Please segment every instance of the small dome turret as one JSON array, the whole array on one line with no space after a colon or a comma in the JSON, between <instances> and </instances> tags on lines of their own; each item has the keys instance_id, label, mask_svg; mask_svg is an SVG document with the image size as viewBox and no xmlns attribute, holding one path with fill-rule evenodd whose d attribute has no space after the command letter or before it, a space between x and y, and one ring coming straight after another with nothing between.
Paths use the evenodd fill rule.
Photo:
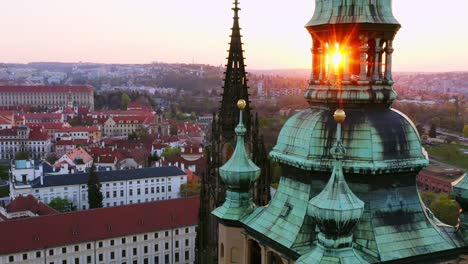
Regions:
<instances>
[{"instance_id":1,"label":"small dome turret","mask_svg":"<svg viewBox=\"0 0 468 264\"><path fill-rule=\"evenodd\" d=\"M224 220L239 220L252 211L255 206L252 200L251 188L260 175L260 169L250 158L244 146L244 138L247 131L243 123L242 113L247 103L243 100L239 100L237 105L240 110L240 118L239 123L235 129L237 137L237 141L235 150L232 156L219 170L220 175L227 188L226 199L225 203L214 211L213 214Z\"/></svg>"},{"instance_id":2,"label":"small dome turret","mask_svg":"<svg viewBox=\"0 0 468 264\"><path fill-rule=\"evenodd\" d=\"M312 218L319 228L318 241L317 247L298 261L298 263L322 263L323 257L330 257L337 258L338 263L366 263L352 248L353 239L352 233L363 213L364 209L364 202L359 199L351 190L345 180L343 172L342 160L345 156L346 150L341 141L341 124L345 121L346 115L342 109L337 109L334 114L334 118L337 123L336 143L331 152L334 162L332 174L328 182L322 191L316 196L309 201L307 213ZM341 253L346 251L346 258L338 257ZM333 252L337 250L341 252Z\"/></svg>"}]
</instances>

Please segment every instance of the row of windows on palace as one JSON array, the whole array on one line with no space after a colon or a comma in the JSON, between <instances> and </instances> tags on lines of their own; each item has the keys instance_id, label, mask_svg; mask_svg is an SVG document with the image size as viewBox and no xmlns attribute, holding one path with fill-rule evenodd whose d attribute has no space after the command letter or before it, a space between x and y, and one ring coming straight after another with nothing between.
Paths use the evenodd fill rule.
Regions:
<instances>
[{"instance_id":1,"label":"row of windows on palace","mask_svg":"<svg viewBox=\"0 0 468 264\"><path fill-rule=\"evenodd\" d=\"M27 100L38 100L38 99L50 101L53 100L68 100L68 92L67 94L49 93L20 93L22 94L14 93L0 93L3 97L3 101L9 101L18 100L22 101ZM80 94L73 94L72 93L71 98L75 100L89 100L93 98L92 94L88 93L82 93Z\"/></svg>"},{"instance_id":2,"label":"row of windows on palace","mask_svg":"<svg viewBox=\"0 0 468 264\"><path fill-rule=\"evenodd\" d=\"M144 195L153 194L162 194L162 197L157 197L145 198L144 202L164 200L167 199L177 198L177 196L173 197L169 194L166 198L164 195L166 193L165 186L157 187L144 188ZM124 205L126 203L122 200L119 202L116 201L112 202L106 202L106 199L115 198L125 198L125 190L119 189L119 194L117 190L112 191L112 194L110 191L106 191L103 193L104 199L104 205L107 207L120 205ZM43 197L38 196L37 198L44 201L46 203L48 203L57 197L68 199L72 201L75 205L77 202L77 196L76 192L73 193L73 197L70 199L68 193L64 193L62 197L61 193L53 194L53 188L51 188L48 196L44 195ZM138 188L136 191L135 196L138 195L138 196L142 195L142 189ZM87 193L85 192L82 195L82 201L87 202ZM167 192L172 192L172 186L168 184L167 188ZM134 196L133 189L129 189L129 196ZM135 200L129 199L127 204L133 204ZM140 199L136 199L134 203L140 203L144 201ZM82 209L84 210L88 207L86 205L82 205ZM35 193L38 194L40 190L35 190ZM64 187L66 192L67 187ZM88 189L82 188L86 191Z\"/></svg>"},{"instance_id":3,"label":"row of windows on palace","mask_svg":"<svg viewBox=\"0 0 468 264\"><path fill-rule=\"evenodd\" d=\"M58 264L103 263L115 262L122 263L148 263L193 263L194 258L195 230L195 226L157 232L98 241L60 247L50 248L8 255L0 256L0 263L37 263L39 258L41 263Z\"/></svg>"},{"instance_id":4,"label":"row of windows on palace","mask_svg":"<svg viewBox=\"0 0 468 264\"><path fill-rule=\"evenodd\" d=\"M173 176L171 177L166 177L147 179L122 181L118 182L104 183L102 185L101 191L103 195L103 206L108 207L129 204L180 198L180 186L187 181L186 176ZM61 198L69 200L80 209L85 210L89 207L87 197L87 184L77 184L73 185L65 186L43 187L39 186L32 188L13 189L9 196L14 198L20 195L26 196L30 194L34 196L45 203L48 203L56 198Z\"/></svg>"},{"instance_id":5,"label":"row of windows on palace","mask_svg":"<svg viewBox=\"0 0 468 264\"><path fill-rule=\"evenodd\" d=\"M51 145L49 140L46 145L30 145L21 147L16 145L17 146L10 146L1 144L4 142L0 142L0 155L0 159L13 159L15 156L16 152L22 151L26 151L30 153L32 157L32 158L37 159L47 157L51 152Z\"/></svg>"}]
</instances>

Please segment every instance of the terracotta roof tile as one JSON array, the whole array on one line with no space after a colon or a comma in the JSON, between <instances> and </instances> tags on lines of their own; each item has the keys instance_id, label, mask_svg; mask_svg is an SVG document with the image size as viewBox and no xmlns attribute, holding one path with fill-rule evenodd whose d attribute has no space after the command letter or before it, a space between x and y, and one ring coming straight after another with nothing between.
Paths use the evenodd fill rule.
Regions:
<instances>
[{"instance_id":1,"label":"terracotta roof tile","mask_svg":"<svg viewBox=\"0 0 468 264\"><path fill-rule=\"evenodd\" d=\"M54 209L39 201L33 196L31 195L25 196L21 196L21 195L16 198L9 204L5 207L8 213L20 212L25 211L30 211L38 215L44 215L57 214L58 212Z\"/></svg>"},{"instance_id":2,"label":"terracotta roof tile","mask_svg":"<svg viewBox=\"0 0 468 264\"><path fill-rule=\"evenodd\" d=\"M198 225L199 196L186 198L153 202L89 210L45 216L14 220L0 223L0 254L7 254L37 249L92 241L134 234L145 233L173 228Z\"/></svg>"}]
</instances>

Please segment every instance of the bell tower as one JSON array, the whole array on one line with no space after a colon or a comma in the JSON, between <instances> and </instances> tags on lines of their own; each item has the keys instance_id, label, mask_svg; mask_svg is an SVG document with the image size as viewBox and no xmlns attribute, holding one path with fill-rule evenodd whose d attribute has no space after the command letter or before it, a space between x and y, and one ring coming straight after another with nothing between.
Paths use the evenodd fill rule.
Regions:
<instances>
[{"instance_id":1,"label":"bell tower","mask_svg":"<svg viewBox=\"0 0 468 264\"><path fill-rule=\"evenodd\" d=\"M324 99L329 99L329 105L346 105L346 107L361 107L370 103L388 106L396 99L396 94L393 89L392 66L393 41L396 34L401 26L393 16L391 6L391 0L353 1L339 2L333 1L317 0L314 14L311 20L305 25L312 37L312 68L309 81L310 85L306 98L312 105L323 104Z\"/></svg>"}]
</instances>

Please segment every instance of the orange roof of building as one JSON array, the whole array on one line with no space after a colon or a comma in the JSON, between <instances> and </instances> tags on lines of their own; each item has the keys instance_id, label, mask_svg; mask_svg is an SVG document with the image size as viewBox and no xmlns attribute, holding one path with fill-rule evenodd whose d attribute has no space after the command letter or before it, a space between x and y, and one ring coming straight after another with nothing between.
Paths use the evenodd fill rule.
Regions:
<instances>
[{"instance_id":1,"label":"orange roof of building","mask_svg":"<svg viewBox=\"0 0 468 264\"><path fill-rule=\"evenodd\" d=\"M93 160L93 159L82 147L78 147L69 152L64 155L66 155L68 156L70 160L74 160L78 158L80 158L82 159L84 163L88 163L88 162Z\"/></svg>"},{"instance_id":2,"label":"orange roof of building","mask_svg":"<svg viewBox=\"0 0 468 264\"><path fill-rule=\"evenodd\" d=\"M31 195L25 196L19 195L21 196L16 197L12 202L5 207L8 213L12 213L26 211L30 211L35 214L40 215L46 215L57 214L58 212L54 209L50 207L38 200L33 196Z\"/></svg>"},{"instance_id":3,"label":"orange roof of building","mask_svg":"<svg viewBox=\"0 0 468 264\"><path fill-rule=\"evenodd\" d=\"M0 254L8 254L33 250L106 239L136 234L146 233L180 227L195 226L198 222L199 196L186 198L111 207L29 218L0 222Z\"/></svg>"}]
</instances>

